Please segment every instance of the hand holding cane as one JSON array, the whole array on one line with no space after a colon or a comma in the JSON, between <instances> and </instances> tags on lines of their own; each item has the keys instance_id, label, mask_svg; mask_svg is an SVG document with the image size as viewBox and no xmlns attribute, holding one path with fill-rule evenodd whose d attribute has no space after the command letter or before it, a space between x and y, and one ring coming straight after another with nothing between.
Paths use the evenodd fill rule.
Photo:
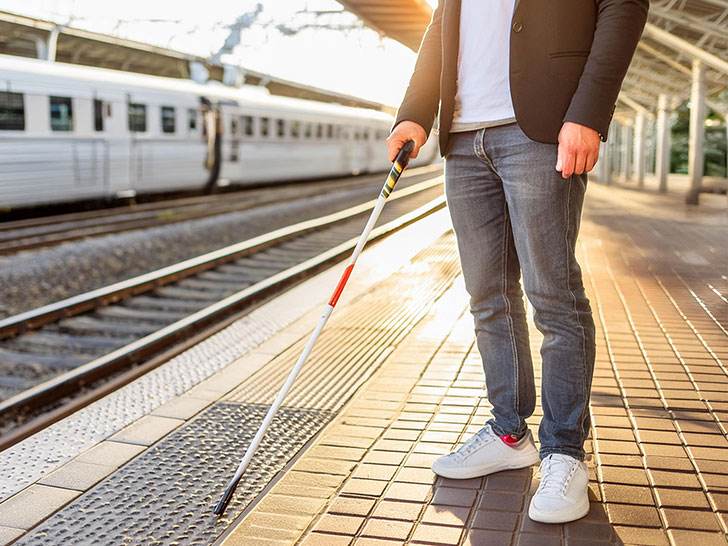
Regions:
<instances>
[{"instance_id":1,"label":"hand holding cane","mask_svg":"<svg viewBox=\"0 0 728 546\"><path fill-rule=\"evenodd\" d=\"M409 157L414 147L414 140L408 140L399 151L373 210L348 263L311 337L280 391L268 411L258 431L249 446L234 476L228 486L222 498L213 510L216 515L222 515L232 496L246 468L278 409L311 351L334 308L345 286L357 260L383 208L386 201L409 162Z\"/></svg>"}]
</instances>

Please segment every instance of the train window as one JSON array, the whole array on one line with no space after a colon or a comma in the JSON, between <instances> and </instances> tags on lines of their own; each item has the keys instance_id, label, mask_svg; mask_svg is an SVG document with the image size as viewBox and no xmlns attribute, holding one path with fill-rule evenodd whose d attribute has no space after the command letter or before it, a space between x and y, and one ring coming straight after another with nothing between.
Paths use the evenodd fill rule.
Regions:
<instances>
[{"instance_id":1,"label":"train window","mask_svg":"<svg viewBox=\"0 0 728 546\"><path fill-rule=\"evenodd\" d=\"M300 133L300 122L296 120L292 120L294 121L291 121L291 135L295 138L299 137Z\"/></svg>"},{"instance_id":2,"label":"train window","mask_svg":"<svg viewBox=\"0 0 728 546\"><path fill-rule=\"evenodd\" d=\"M277 136L282 138L285 137L286 133L286 127L285 120L281 119L277 119Z\"/></svg>"},{"instance_id":3,"label":"train window","mask_svg":"<svg viewBox=\"0 0 728 546\"><path fill-rule=\"evenodd\" d=\"M355 129L354 127L353 135L355 140L359 140L361 136L361 133L359 128L357 126Z\"/></svg>"},{"instance_id":4,"label":"train window","mask_svg":"<svg viewBox=\"0 0 728 546\"><path fill-rule=\"evenodd\" d=\"M175 133L175 116L175 108L168 106L161 106L161 115L162 133Z\"/></svg>"},{"instance_id":5,"label":"train window","mask_svg":"<svg viewBox=\"0 0 728 546\"><path fill-rule=\"evenodd\" d=\"M128 108L128 125L129 131L136 132L146 132L146 105L135 103L129 103Z\"/></svg>"},{"instance_id":6,"label":"train window","mask_svg":"<svg viewBox=\"0 0 728 546\"><path fill-rule=\"evenodd\" d=\"M304 136L307 138L311 138L312 134L312 125L309 121L304 124Z\"/></svg>"},{"instance_id":7,"label":"train window","mask_svg":"<svg viewBox=\"0 0 728 546\"><path fill-rule=\"evenodd\" d=\"M370 138L370 129L368 128L364 128L363 131L363 137L365 140L369 140Z\"/></svg>"},{"instance_id":8,"label":"train window","mask_svg":"<svg viewBox=\"0 0 728 546\"><path fill-rule=\"evenodd\" d=\"M333 138L334 136L334 128L333 124L327 124L327 138Z\"/></svg>"},{"instance_id":9,"label":"train window","mask_svg":"<svg viewBox=\"0 0 728 546\"><path fill-rule=\"evenodd\" d=\"M0 130L25 130L24 102L22 93L8 92L0 92Z\"/></svg>"},{"instance_id":10,"label":"train window","mask_svg":"<svg viewBox=\"0 0 728 546\"><path fill-rule=\"evenodd\" d=\"M94 99L94 127L95 131L104 131L104 114L103 101L99 99Z\"/></svg>"},{"instance_id":11,"label":"train window","mask_svg":"<svg viewBox=\"0 0 728 546\"><path fill-rule=\"evenodd\" d=\"M247 116L242 116L242 121L244 129L244 134L248 136L254 135L254 120L253 116L249 116L245 115Z\"/></svg>"},{"instance_id":12,"label":"train window","mask_svg":"<svg viewBox=\"0 0 728 546\"><path fill-rule=\"evenodd\" d=\"M319 124L316 125L316 137L319 139L323 138L323 125L319 123Z\"/></svg>"},{"instance_id":13,"label":"train window","mask_svg":"<svg viewBox=\"0 0 728 546\"><path fill-rule=\"evenodd\" d=\"M194 108L189 108L188 111L188 129L191 130L196 130L197 124L197 112Z\"/></svg>"},{"instance_id":14,"label":"train window","mask_svg":"<svg viewBox=\"0 0 728 546\"><path fill-rule=\"evenodd\" d=\"M266 117L261 117L260 120L260 132L261 136L265 137L269 136L270 130L270 118Z\"/></svg>"},{"instance_id":15,"label":"train window","mask_svg":"<svg viewBox=\"0 0 728 546\"><path fill-rule=\"evenodd\" d=\"M62 97L50 96L51 127L52 131L73 131L73 121L72 102L70 97Z\"/></svg>"},{"instance_id":16,"label":"train window","mask_svg":"<svg viewBox=\"0 0 728 546\"><path fill-rule=\"evenodd\" d=\"M232 136L238 136L238 123L237 118L233 117L231 117L230 131Z\"/></svg>"}]
</instances>

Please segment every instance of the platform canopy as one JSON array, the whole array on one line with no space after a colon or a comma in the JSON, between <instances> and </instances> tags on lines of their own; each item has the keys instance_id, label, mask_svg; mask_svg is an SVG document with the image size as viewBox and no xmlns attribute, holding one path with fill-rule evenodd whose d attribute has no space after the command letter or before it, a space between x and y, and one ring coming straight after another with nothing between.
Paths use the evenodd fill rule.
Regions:
<instances>
[{"instance_id":1,"label":"platform canopy","mask_svg":"<svg viewBox=\"0 0 728 546\"><path fill-rule=\"evenodd\" d=\"M713 58L717 63L706 62L707 95L711 96L725 89L728 84L728 74L721 70L720 63L728 68L728 0L651 0L648 23L625 81L617 113L641 107L649 109L656 105L658 95L666 93L677 99L684 99L690 96L692 60L702 55L708 59ZM416 51L431 17L432 9L425 0L338 0L343 6L357 15L368 25L382 34L399 41Z\"/></svg>"},{"instance_id":2,"label":"platform canopy","mask_svg":"<svg viewBox=\"0 0 728 546\"><path fill-rule=\"evenodd\" d=\"M424 31L431 19L432 9L425 0L338 0L345 8L355 14L367 25L381 34L398 41L415 51L418 50Z\"/></svg>"}]
</instances>

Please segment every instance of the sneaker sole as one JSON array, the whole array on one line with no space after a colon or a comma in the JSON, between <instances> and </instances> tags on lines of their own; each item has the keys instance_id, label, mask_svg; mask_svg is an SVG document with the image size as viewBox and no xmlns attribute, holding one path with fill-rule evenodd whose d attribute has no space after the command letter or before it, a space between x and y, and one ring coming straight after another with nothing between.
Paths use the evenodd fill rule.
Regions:
<instances>
[{"instance_id":1,"label":"sneaker sole","mask_svg":"<svg viewBox=\"0 0 728 546\"><path fill-rule=\"evenodd\" d=\"M582 518L588 514L590 510L590 504L587 495L579 505L558 511L542 511L535 508L531 502L528 513L530 519L537 522L554 524L571 522Z\"/></svg>"},{"instance_id":2,"label":"sneaker sole","mask_svg":"<svg viewBox=\"0 0 728 546\"><path fill-rule=\"evenodd\" d=\"M439 476L451 479L466 479L488 475L499 471L519 469L534 465L539 463L540 459L537 450L532 453L518 458L512 458L505 462L485 464L477 466L453 468L441 468L435 459L431 467L432 471Z\"/></svg>"}]
</instances>

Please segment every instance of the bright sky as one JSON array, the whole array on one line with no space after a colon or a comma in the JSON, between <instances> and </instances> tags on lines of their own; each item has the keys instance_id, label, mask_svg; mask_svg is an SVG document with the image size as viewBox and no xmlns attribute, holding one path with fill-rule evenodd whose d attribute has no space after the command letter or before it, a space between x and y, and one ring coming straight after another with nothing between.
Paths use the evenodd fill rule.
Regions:
<instances>
[{"instance_id":1,"label":"bright sky","mask_svg":"<svg viewBox=\"0 0 728 546\"><path fill-rule=\"evenodd\" d=\"M415 52L388 38L381 39L377 33L367 28L344 31L321 28L306 28L291 36L285 36L275 28L279 23L293 29L309 23L350 26L359 23L352 14L316 16L298 13L306 8L310 11L342 10L341 5L334 0L207 0L201 2L184 2L177 0L128 0L112 3L96 0L0 0L0 9L71 25L76 27L144 42L202 56L208 56L217 52L229 34L227 26L245 13L254 11L259 1L264 7L253 28L243 32L241 43L230 55L223 56L222 61L280 77L377 101L394 106L399 105L416 60ZM432 5L437 0L426 0Z\"/></svg>"}]
</instances>

